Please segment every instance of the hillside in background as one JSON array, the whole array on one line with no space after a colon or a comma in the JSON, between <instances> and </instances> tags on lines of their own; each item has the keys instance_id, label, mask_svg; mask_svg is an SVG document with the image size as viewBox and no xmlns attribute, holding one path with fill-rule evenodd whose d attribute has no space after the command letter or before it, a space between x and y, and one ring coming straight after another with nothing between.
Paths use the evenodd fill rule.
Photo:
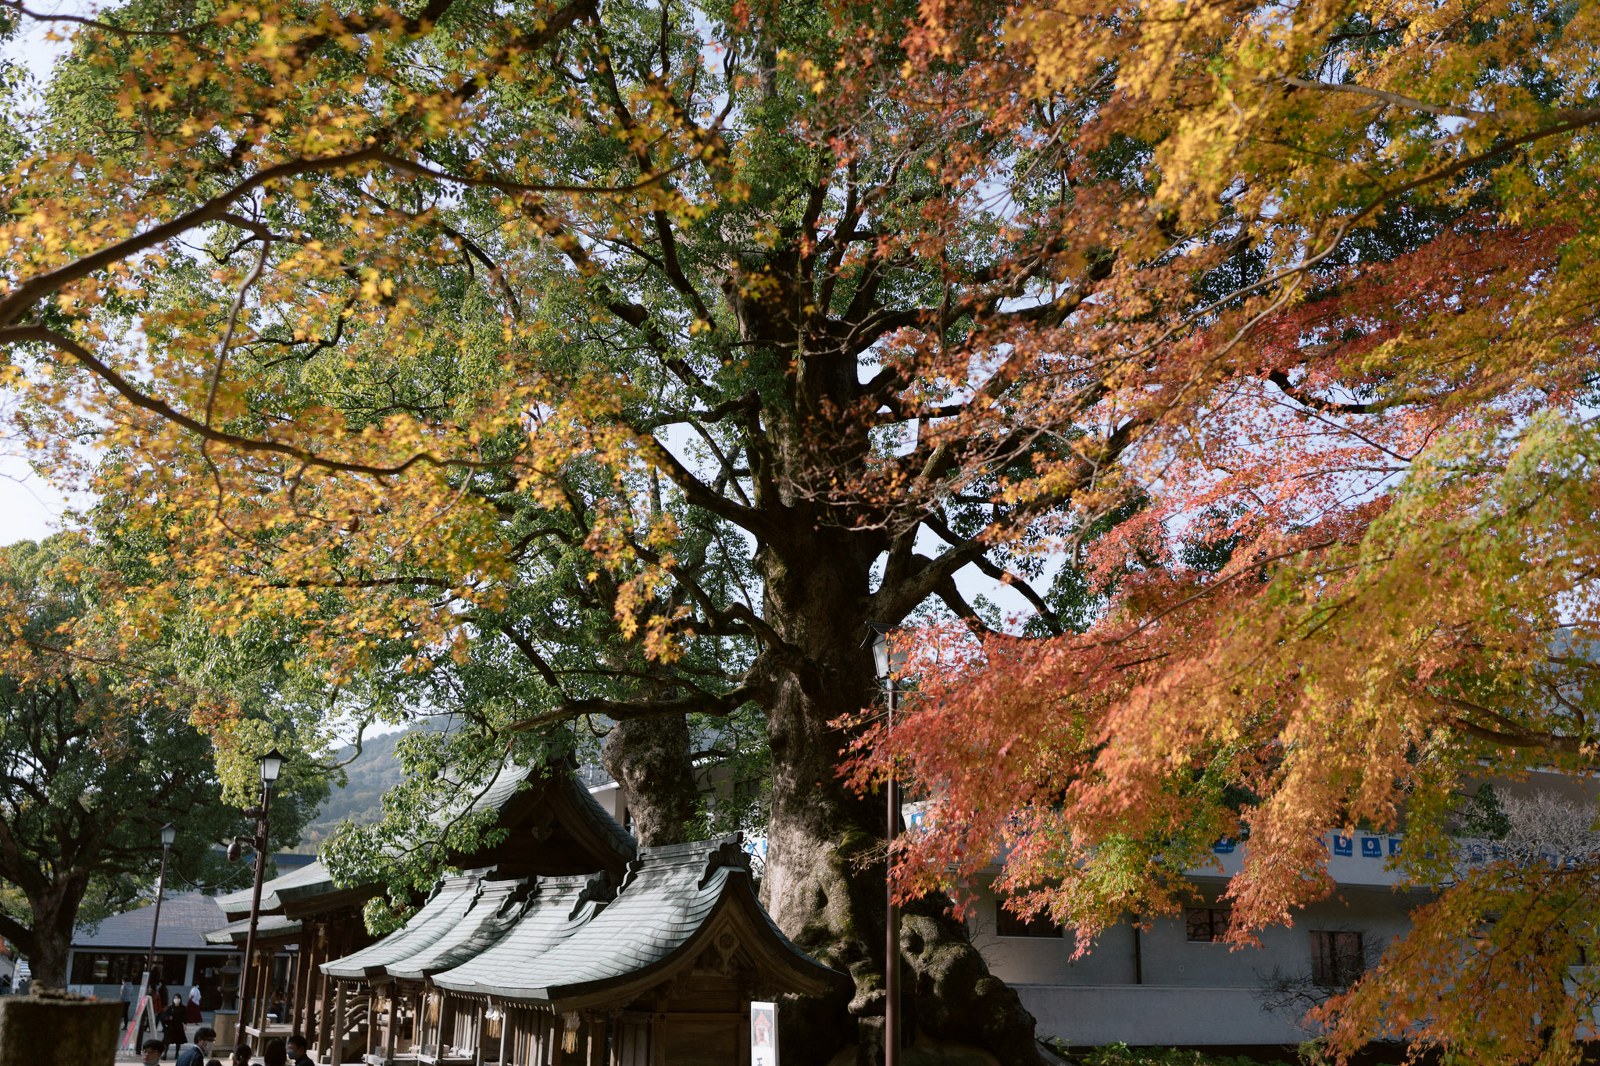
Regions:
<instances>
[{"instance_id":1,"label":"hillside in background","mask_svg":"<svg viewBox=\"0 0 1600 1066\"><path fill-rule=\"evenodd\" d=\"M347 782L343 788L335 787L316 817L306 826L301 842L302 849L311 850L330 836L337 823L347 820L361 824L376 821L382 814L381 802L384 792L401 780L401 767L396 754L397 744L408 732L405 730L367 739L360 754L345 767ZM355 750L352 745L336 753L336 761L341 762L350 759Z\"/></svg>"}]
</instances>

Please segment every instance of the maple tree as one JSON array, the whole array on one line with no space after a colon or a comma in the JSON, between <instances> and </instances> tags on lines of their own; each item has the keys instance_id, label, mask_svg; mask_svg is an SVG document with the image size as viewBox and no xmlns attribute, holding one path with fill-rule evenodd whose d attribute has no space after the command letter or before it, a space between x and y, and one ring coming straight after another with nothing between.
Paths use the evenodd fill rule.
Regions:
<instances>
[{"instance_id":1,"label":"maple tree","mask_svg":"<svg viewBox=\"0 0 1600 1066\"><path fill-rule=\"evenodd\" d=\"M174 605L205 614L221 637L264 622L292 631L295 655L342 685L406 688L471 717L483 739L570 744L569 722L616 722L609 760L662 840L684 831L691 714L765 726L772 768L764 901L795 941L855 979L852 1002L821 1004L784 1042L821 1062L883 1008L880 806L838 780L839 750L861 734L841 718L877 699L864 629L942 614L984 644L932 643L919 708L894 737L904 768L934 792L936 829L907 843L901 876L909 898L1010 842L1009 886L1083 928L1175 900L1171 861L1238 827L1244 787L1254 862L1238 885L1240 914L1276 920L1315 886L1305 830L1329 821L1393 818L1401 781L1414 827L1443 807L1453 773L1509 735L1473 685L1515 689L1546 645L1534 640L1581 565L1534 567L1554 532L1581 528L1583 480L1531 499L1544 462L1582 471L1592 197L1587 12L1454 3L1367 14L1349 4L1258 5L637 3L195 4L176 25L165 5L135 1L85 20L19 161L2 180L0 343L46 459L70 473L82 435L109 449L100 487L137 497L150 575L126 610L155 626ZM1031 1023L931 897L915 904L900 946L923 1029L1032 1062ZM1032 611L1024 643L955 581L968 572L1011 586ZM1565 737L1546 709L1514 735ZM1454 732L1428 686L1457 685Z\"/></svg>"},{"instance_id":2,"label":"maple tree","mask_svg":"<svg viewBox=\"0 0 1600 1066\"><path fill-rule=\"evenodd\" d=\"M926 790L931 829L905 841L896 873L905 894L971 883L1002 841L1006 867L995 888L1090 935L1127 916L1170 913L1191 897L1184 870L1211 866L1216 839L1247 838L1245 865L1228 887L1234 943L1332 893L1323 835L1334 827L1405 831L1404 874L1439 893L1364 980L1317 1012L1336 1056L1380 1038L1441 1047L1481 1061L1574 1061L1596 1004L1592 854L1459 869L1452 835L1479 780L1552 768L1587 777L1595 768L1595 444L1595 127L1593 10L1541 4L1297 5L1292 12L1235 4L1130 6L1068 3L1019 9L1003 46L962 69L991 114L1059 99L1099 76L1116 82L1095 112L1092 143L1139 142L1149 195L1127 205L1181 238L1126 267L1130 285L1075 317L1060 347L1097 355L1098 411L1112 425L1140 427L1100 500L1079 500L1078 528L1061 530L1089 604L1077 633L1047 640L930 629L915 654L916 707L890 736L865 737L853 771L866 782L895 767ZM946 57L989 12L956 4L929 31ZM1022 501L1054 484L1038 473L1010 489ZM1068 139L1048 124L1029 132L1043 146ZM1190 277L1162 279L1161 255Z\"/></svg>"}]
</instances>

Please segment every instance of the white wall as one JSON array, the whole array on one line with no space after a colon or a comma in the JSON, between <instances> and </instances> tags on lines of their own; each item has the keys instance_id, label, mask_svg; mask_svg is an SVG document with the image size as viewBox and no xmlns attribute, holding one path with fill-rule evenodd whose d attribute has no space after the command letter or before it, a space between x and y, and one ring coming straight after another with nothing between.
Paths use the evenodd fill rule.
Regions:
<instances>
[{"instance_id":1,"label":"white wall","mask_svg":"<svg viewBox=\"0 0 1600 1066\"><path fill-rule=\"evenodd\" d=\"M1055 1036L1076 1047L1122 1043L1135 1046L1214 1045L1278 1045L1299 1043L1314 1035L1285 1016L1264 1011L1252 988L1115 985L1070 987L1043 985L1017 985L1016 989L1024 1007L1036 1017L1040 1036Z\"/></svg>"},{"instance_id":2,"label":"white wall","mask_svg":"<svg viewBox=\"0 0 1600 1066\"><path fill-rule=\"evenodd\" d=\"M1261 993L1269 984L1284 979L1309 981L1312 965L1311 930L1360 931L1369 959L1409 928L1407 913L1421 898L1392 890L1344 885L1336 898L1310 906L1297 917L1294 926L1262 930L1259 946L1237 948L1221 943L1189 941L1183 915L1152 918L1138 935L1129 921L1107 930L1083 958L1071 959L1075 941L1070 934L1047 939L996 936L996 899L988 890L981 893L971 923L974 940L996 975L1016 987L1038 1020L1041 1036L1057 1036L1074 1044L1125 1043L1132 1045L1290 1043L1306 1038L1296 1011L1270 1012L1262 1008ZM1215 902L1223 883L1216 880L1196 882L1207 902Z\"/></svg>"}]
</instances>

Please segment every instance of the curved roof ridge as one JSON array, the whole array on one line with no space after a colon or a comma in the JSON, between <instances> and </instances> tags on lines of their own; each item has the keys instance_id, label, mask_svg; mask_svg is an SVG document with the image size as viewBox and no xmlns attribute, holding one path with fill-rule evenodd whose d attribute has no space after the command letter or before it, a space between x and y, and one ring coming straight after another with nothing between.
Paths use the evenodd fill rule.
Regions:
<instances>
[{"instance_id":1,"label":"curved roof ridge","mask_svg":"<svg viewBox=\"0 0 1600 1066\"><path fill-rule=\"evenodd\" d=\"M473 877L458 876L441 880L425 905L399 929L355 953L323 964L321 970L331 976L350 978L380 978L386 974L386 967L424 950L446 935L472 907L481 891L483 882Z\"/></svg>"},{"instance_id":2,"label":"curved roof ridge","mask_svg":"<svg viewBox=\"0 0 1600 1066\"><path fill-rule=\"evenodd\" d=\"M433 975L433 982L440 987L466 993L480 992L495 986L523 971L554 944L571 935L577 927L571 920L574 910L593 877L538 878L528 901L514 920L493 943L459 965Z\"/></svg>"},{"instance_id":3,"label":"curved roof ridge","mask_svg":"<svg viewBox=\"0 0 1600 1066\"><path fill-rule=\"evenodd\" d=\"M536 885L529 878L482 882L472 904L456 923L436 941L406 958L389 964L386 969L389 975L397 979L417 980L454 967L475 957L499 941L527 908Z\"/></svg>"}]
</instances>

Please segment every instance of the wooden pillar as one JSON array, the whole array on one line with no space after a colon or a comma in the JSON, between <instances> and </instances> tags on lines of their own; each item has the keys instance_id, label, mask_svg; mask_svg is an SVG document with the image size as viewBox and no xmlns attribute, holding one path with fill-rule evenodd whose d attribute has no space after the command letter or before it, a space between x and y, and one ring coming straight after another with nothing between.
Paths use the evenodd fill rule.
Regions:
<instances>
[{"instance_id":1,"label":"wooden pillar","mask_svg":"<svg viewBox=\"0 0 1600 1066\"><path fill-rule=\"evenodd\" d=\"M440 990L435 990L435 994L440 996L439 1033L439 1054L443 1057L445 1046L454 1046L456 1013L454 1001Z\"/></svg>"},{"instance_id":2,"label":"wooden pillar","mask_svg":"<svg viewBox=\"0 0 1600 1066\"><path fill-rule=\"evenodd\" d=\"M242 1004L242 1018L247 1026L259 1029L261 1023L259 1007L267 997L267 991L261 965L263 950L258 943L253 954L245 961L250 970L247 983L254 995L247 1004ZM261 1044L260 1036L253 1036L249 1038L256 1044Z\"/></svg>"},{"instance_id":3,"label":"wooden pillar","mask_svg":"<svg viewBox=\"0 0 1600 1066\"><path fill-rule=\"evenodd\" d=\"M293 1031L303 1031L303 1018L301 1000L306 979L306 970L312 948L309 942L307 927L303 925L289 978L291 987L285 1001L289 1016L279 1019L280 1023L289 1022Z\"/></svg>"},{"instance_id":4,"label":"wooden pillar","mask_svg":"<svg viewBox=\"0 0 1600 1066\"><path fill-rule=\"evenodd\" d=\"M652 1012L650 1029L651 1059L652 1066L668 1066L665 1052L666 1046L665 1031L668 1017L660 1011Z\"/></svg>"},{"instance_id":5,"label":"wooden pillar","mask_svg":"<svg viewBox=\"0 0 1600 1066\"><path fill-rule=\"evenodd\" d=\"M388 1001L388 1023L385 1038L384 1060L386 1064L393 1063L395 1058L395 1050L399 1020L399 1004L400 1000L398 988L392 983L388 986L390 990Z\"/></svg>"},{"instance_id":6,"label":"wooden pillar","mask_svg":"<svg viewBox=\"0 0 1600 1066\"><path fill-rule=\"evenodd\" d=\"M277 951L273 948L263 949L258 958L258 965L260 977L259 987L262 993L257 999L257 1025L264 1030L269 1023L267 1017L274 999L274 984L276 955Z\"/></svg>"},{"instance_id":7,"label":"wooden pillar","mask_svg":"<svg viewBox=\"0 0 1600 1066\"><path fill-rule=\"evenodd\" d=\"M322 972L319 965L317 973L317 980L319 1008L316 1041L318 1059L323 1060L333 1038L333 1023L337 1021L338 1011L333 1002L335 992L334 983L328 975ZM333 937L328 936L326 950L327 959L335 958Z\"/></svg>"},{"instance_id":8,"label":"wooden pillar","mask_svg":"<svg viewBox=\"0 0 1600 1066\"><path fill-rule=\"evenodd\" d=\"M305 1003L302 1015L296 1026L306 1039L306 1044L317 1045L314 1055L322 1056L322 1048L317 1043L317 1032L322 1026L322 980L322 964L328 960L328 926L323 922L317 922L317 932L310 934L310 955L306 960L306 987L301 993Z\"/></svg>"},{"instance_id":9,"label":"wooden pillar","mask_svg":"<svg viewBox=\"0 0 1600 1066\"><path fill-rule=\"evenodd\" d=\"M344 983L336 983L335 990L333 1027L330 1042L331 1047L327 1060L333 1066L338 1066L342 1063L345 998L344 1000Z\"/></svg>"},{"instance_id":10,"label":"wooden pillar","mask_svg":"<svg viewBox=\"0 0 1600 1066\"><path fill-rule=\"evenodd\" d=\"M257 991L255 1001L252 1006L255 1026L260 1030L264 1030L267 1024L268 1008L272 1001L272 974L275 952L268 948L258 948L255 964L257 969L253 986Z\"/></svg>"}]
</instances>

